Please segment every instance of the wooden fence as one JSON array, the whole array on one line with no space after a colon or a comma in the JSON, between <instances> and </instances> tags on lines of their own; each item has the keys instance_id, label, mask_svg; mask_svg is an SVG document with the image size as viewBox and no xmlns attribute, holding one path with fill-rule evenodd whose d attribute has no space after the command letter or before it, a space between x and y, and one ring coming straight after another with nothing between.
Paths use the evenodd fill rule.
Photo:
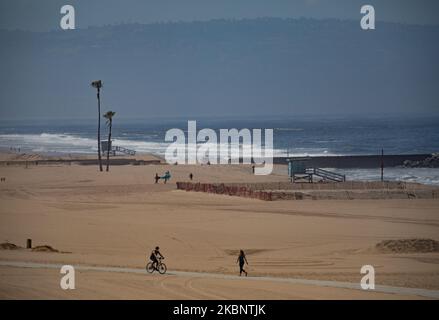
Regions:
<instances>
[{"instance_id":1,"label":"wooden fence","mask_svg":"<svg viewBox=\"0 0 439 320\"><path fill-rule=\"evenodd\" d=\"M266 201L272 201L272 192L270 191L253 190L247 187L243 186L231 186L223 184L198 183L186 182L177 182L177 189L181 190L219 194L232 196L236 196L259 199Z\"/></svg>"}]
</instances>

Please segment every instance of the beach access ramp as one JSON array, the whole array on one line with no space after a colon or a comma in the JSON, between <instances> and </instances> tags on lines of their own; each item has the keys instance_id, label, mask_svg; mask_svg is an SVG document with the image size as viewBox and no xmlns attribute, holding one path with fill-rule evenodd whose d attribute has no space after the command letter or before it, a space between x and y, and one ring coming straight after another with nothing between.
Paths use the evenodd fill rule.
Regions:
<instances>
[{"instance_id":1,"label":"beach access ramp","mask_svg":"<svg viewBox=\"0 0 439 320\"><path fill-rule=\"evenodd\" d=\"M318 168L306 168L306 173L322 178L323 180L327 180L337 182L342 182L346 181L346 179L345 175L342 175L337 173L322 169Z\"/></svg>"},{"instance_id":2,"label":"beach access ramp","mask_svg":"<svg viewBox=\"0 0 439 320\"><path fill-rule=\"evenodd\" d=\"M136 153L136 151L131 149L126 148L119 146L112 146L112 150L116 152L119 152L130 155L135 155Z\"/></svg>"},{"instance_id":3,"label":"beach access ramp","mask_svg":"<svg viewBox=\"0 0 439 320\"><path fill-rule=\"evenodd\" d=\"M125 154L134 156L136 153L136 151L134 150L119 146L116 146L112 145L112 141L110 141L110 154L112 155L116 155L116 152L119 152ZM105 155L108 149L108 141L101 141L101 145L102 153Z\"/></svg>"},{"instance_id":4,"label":"beach access ramp","mask_svg":"<svg viewBox=\"0 0 439 320\"><path fill-rule=\"evenodd\" d=\"M342 182L346 181L346 176L337 173L322 169L308 166L307 164L310 158L306 157L300 158L293 158L287 159L288 163L288 174L292 181L293 182L300 182L298 181L313 183L313 177L316 176L326 181L338 182Z\"/></svg>"}]
</instances>

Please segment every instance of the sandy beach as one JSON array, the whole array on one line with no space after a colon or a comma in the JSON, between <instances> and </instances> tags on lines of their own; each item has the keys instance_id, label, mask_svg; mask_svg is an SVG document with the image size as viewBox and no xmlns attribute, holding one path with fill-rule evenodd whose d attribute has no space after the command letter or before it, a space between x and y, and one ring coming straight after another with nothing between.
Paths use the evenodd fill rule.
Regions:
<instances>
[{"instance_id":1,"label":"sandy beach","mask_svg":"<svg viewBox=\"0 0 439 320\"><path fill-rule=\"evenodd\" d=\"M136 165L112 166L110 172L99 172L96 166L55 164L33 166L0 166L0 176L6 179L0 183L0 242L14 244L23 248L12 250L0 250L0 261L51 264L63 264L143 269L151 250L159 244L170 273L164 276L156 275L82 270L77 272L77 289L65 292L59 286L60 272L52 269L0 266L0 297L8 299L79 299L328 299L386 299L425 298L418 295L387 293L323 286L243 279L204 278L202 274L238 275L236 260L239 249L246 250L249 276L346 282L358 284L363 276L360 272L362 265L374 265L377 285L434 290L439 290L439 252L386 252L375 246L383 240L428 239L438 240L439 216L439 199L429 199L261 201L254 199L176 190L176 181L188 181L189 173L193 173L195 182L211 183L226 182L287 182L283 166L277 166L270 176L254 176L249 166L239 165L207 166ZM28 237L33 240L33 246L48 245L60 252L34 252L25 248ZM162 175L168 169L173 177L168 183L154 184L155 173ZM192 276L173 275L171 271L200 273ZM1 159L13 160L2 154Z\"/></svg>"}]
</instances>

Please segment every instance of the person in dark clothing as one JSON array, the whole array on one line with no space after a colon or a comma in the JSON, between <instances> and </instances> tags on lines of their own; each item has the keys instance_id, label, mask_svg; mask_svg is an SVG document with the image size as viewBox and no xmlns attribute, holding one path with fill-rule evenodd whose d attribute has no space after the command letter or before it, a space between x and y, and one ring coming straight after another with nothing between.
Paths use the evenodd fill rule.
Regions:
<instances>
[{"instance_id":1,"label":"person in dark clothing","mask_svg":"<svg viewBox=\"0 0 439 320\"><path fill-rule=\"evenodd\" d=\"M193 174L191 172L189 175L189 178L192 182L193 178Z\"/></svg>"},{"instance_id":2,"label":"person in dark clothing","mask_svg":"<svg viewBox=\"0 0 439 320\"><path fill-rule=\"evenodd\" d=\"M248 263L245 254L243 250L240 250L240 253L237 260L237 263L239 263L240 271L240 277L244 271L245 275L246 276L248 275L244 268L243 269L245 262L248 266Z\"/></svg>"},{"instance_id":3,"label":"person in dark clothing","mask_svg":"<svg viewBox=\"0 0 439 320\"><path fill-rule=\"evenodd\" d=\"M159 257L163 259L165 257L160 253L159 248L158 246L151 252L150 259L153 263L153 267L156 269L159 261L158 260Z\"/></svg>"},{"instance_id":4,"label":"person in dark clothing","mask_svg":"<svg viewBox=\"0 0 439 320\"><path fill-rule=\"evenodd\" d=\"M160 179L160 178L156 172L155 178L154 176L155 181L156 185Z\"/></svg>"}]
</instances>

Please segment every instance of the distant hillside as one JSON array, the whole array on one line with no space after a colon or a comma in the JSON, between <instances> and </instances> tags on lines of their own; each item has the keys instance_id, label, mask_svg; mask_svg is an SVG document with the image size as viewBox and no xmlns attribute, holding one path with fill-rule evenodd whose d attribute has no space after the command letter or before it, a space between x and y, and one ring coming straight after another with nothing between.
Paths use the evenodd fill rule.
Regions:
<instances>
[{"instance_id":1,"label":"distant hillside","mask_svg":"<svg viewBox=\"0 0 439 320\"><path fill-rule=\"evenodd\" d=\"M406 111L433 112L439 109L439 27L413 26L385 23L378 23L375 31L362 31L357 21L264 18L260 19L233 21L219 20L204 22L141 25L137 24L98 27L81 30L36 33L17 31L0 31L0 83L3 91L0 97L0 117L33 116L94 116L95 94L89 83L94 79L104 80L103 109L111 108L126 116L233 114L303 113L332 112L340 113L362 111L379 113Z\"/></svg>"}]
</instances>

